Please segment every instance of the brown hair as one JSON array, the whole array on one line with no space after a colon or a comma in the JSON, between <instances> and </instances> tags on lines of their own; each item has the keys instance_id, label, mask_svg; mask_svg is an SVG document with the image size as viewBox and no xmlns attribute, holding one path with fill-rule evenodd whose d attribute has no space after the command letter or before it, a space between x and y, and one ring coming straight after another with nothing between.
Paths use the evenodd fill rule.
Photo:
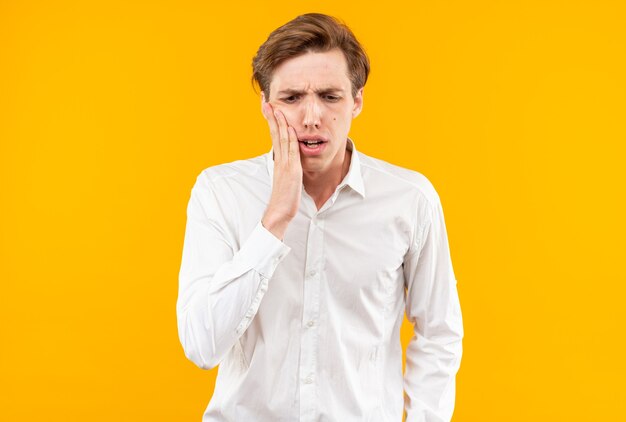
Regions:
<instances>
[{"instance_id":1,"label":"brown hair","mask_svg":"<svg viewBox=\"0 0 626 422\"><path fill-rule=\"evenodd\" d=\"M353 98L357 94L359 89L365 85L370 69L369 60L364 50L350 29L343 23L336 18L324 14L314 13L308 13L297 17L273 31L268 38L259 48L252 62L253 71L252 80L253 84L256 82L268 100L269 96L269 88L274 70L282 63L287 60L309 52L325 52L338 47L343 53L346 59L349 78L351 82Z\"/></svg>"}]
</instances>

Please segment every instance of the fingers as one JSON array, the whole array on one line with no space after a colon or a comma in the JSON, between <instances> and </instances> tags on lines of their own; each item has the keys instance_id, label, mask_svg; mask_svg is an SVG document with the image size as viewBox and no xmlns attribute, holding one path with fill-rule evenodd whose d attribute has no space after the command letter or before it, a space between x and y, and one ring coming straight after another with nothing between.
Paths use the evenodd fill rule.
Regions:
<instances>
[{"instance_id":1,"label":"fingers","mask_svg":"<svg viewBox=\"0 0 626 422\"><path fill-rule=\"evenodd\" d=\"M262 106L262 111L264 118L268 121L274 154L276 159L280 159L281 153L279 142L279 133L278 124L276 120L273 108L269 102L263 101Z\"/></svg>"},{"instance_id":2,"label":"fingers","mask_svg":"<svg viewBox=\"0 0 626 422\"><path fill-rule=\"evenodd\" d=\"M272 105L268 102L263 101L265 102L262 102L262 112L264 117L268 122L270 126L270 130L273 132L276 131L277 133L277 124L274 117L274 111Z\"/></svg>"},{"instance_id":3,"label":"fingers","mask_svg":"<svg viewBox=\"0 0 626 422\"><path fill-rule=\"evenodd\" d=\"M278 123L275 117L275 113L273 108L271 104L268 102L264 104L265 117L267 121L268 121L274 154L275 160L281 160L281 150L279 142L280 137L279 132Z\"/></svg>"},{"instance_id":4,"label":"fingers","mask_svg":"<svg viewBox=\"0 0 626 422\"><path fill-rule=\"evenodd\" d=\"M289 125L284 115L280 110L276 110L270 103L264 101L262 104L262 111L264 116L268 122L275 156L275 160L280 160L284 157L290 159L297 158L299 163L299 146L296 132L294 128Z\"/></svg>"},{"instance_id":5,"label":"fingers","mask_svg":"<svg viewBox=\"0 0 626 422\"><path fill-rule=\"evenodd\" d=\"M275 115L277 123L278 123L279 141L281 157L288 157L289 153L289 138L288 125L285 117L283 113L279 110L275 110Z\"/></svg>"},{"instance_id":6,"label":"fingers","mask_svg":"<svg viewBox=\"0 0 626 422\"><path fill-rule=\"evenodd\" d=\"M293 127L289 126L288 128L289 134L289 157L294 160L294 162L299 164L300 160L299 145L296 132Z\"/></svg>"}]
</instances>

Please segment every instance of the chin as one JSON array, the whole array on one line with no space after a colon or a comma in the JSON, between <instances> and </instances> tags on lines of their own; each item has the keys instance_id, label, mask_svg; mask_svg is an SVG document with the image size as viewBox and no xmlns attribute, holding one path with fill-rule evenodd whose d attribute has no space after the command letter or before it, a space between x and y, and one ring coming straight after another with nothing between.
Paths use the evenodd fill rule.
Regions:
<instances>
[{"instance_id":1,"label":"chin","mask_svg":"<svg viewBox=\"0 0 626 422\"><path fill-rule=\"evenodd\" d=\"M306 159L301 160L302 167L303 171L319 171L324 170L326 166L323 164L326 164L322 161L323 160L306 158Z\"/></svg>"}]
</instances>

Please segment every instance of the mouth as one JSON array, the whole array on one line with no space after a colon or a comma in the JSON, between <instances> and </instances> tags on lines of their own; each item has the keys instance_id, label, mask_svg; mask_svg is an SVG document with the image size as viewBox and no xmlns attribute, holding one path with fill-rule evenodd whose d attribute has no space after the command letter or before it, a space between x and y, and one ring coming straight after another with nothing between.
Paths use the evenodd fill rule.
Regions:
<instances>
[{"instance_id":1,"label":"mouth","mask_svg":"<svg viewBox=\"0 0 626 422\"><path fill-rule=\"evenodd\" d=\"M300 138L299 137L298 141L308 147L314 147L322 144L327 142L324 138L316 136L304 136Z\"/></svg>"},{"instance_id":2,"label":"mouth","mask_svg":"<svg viewBox=\"0 0 626 422\"><path fill-rule=\"evenodd\" d=\"M325 145L328 141L324 138L320 136L313 136L315 135L307 136L306 135L299 138L298 141L301 146L301 151L307 155L316 155L321 153Z\"/></svg>"},{"instance_id":3,"label":"mouth","mask_svg":"<svg viewBox=\"0 0 626 422\"><path fill-rule=\"evenodd\" d=\"M325 142L323 141L298 141L304 144L305 146L310 147L317 146Z\"/></svg>"}]
</instances>

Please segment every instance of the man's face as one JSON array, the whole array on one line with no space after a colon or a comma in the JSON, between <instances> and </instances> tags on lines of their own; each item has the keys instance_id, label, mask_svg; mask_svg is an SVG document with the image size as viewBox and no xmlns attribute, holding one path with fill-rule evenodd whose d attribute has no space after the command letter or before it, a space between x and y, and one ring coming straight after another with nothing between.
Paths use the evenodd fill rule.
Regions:
<instances>
[{"instance_id":1,"label":"man's face","mask_svg":"<svg viewBox=\"0 0 626 422\"><path fill-rule=\"evenodd\" d=\"M322 172L343 163L347 139L352 120L360 113L362 106L362 88L354 98L351 92L351 82L348 76L346 59L340 49L336 49L326 52L312 52L287 60L275 69L270 85L270 102L274 108L282 111L289 125L295 129L299 142L301 160L304 171ZM317 141L323 141L316 145L310 143Z\"/></svg>"}]
</instances>

